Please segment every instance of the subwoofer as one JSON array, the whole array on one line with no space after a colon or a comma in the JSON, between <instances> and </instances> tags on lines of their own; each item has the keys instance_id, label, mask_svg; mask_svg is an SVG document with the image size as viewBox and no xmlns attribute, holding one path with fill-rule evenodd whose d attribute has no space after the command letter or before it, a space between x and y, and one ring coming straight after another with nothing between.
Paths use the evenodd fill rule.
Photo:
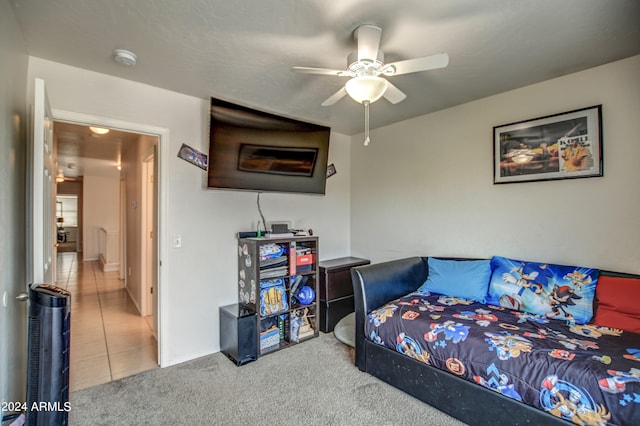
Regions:
<instances>
[{"instance_id":1,"label":"subwoofer","mask_svg":"<svg viewBox=\"0 0 640 426\"><path fill-rule=\"evenodd\" d=\"M225 306L219 308L220 320L219 318L220 330L220 351L238 366L257 360L258 356L258 348L257 315L255 311L239 304L234 304Z\"/></svg>"}]
</instances>

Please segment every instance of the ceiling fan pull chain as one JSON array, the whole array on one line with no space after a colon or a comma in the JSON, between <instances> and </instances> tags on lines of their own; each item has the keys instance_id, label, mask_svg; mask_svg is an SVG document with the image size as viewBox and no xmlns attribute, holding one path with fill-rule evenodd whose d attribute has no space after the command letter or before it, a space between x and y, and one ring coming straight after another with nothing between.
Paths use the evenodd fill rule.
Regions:
<instances>
[{"instance_id":1,"label":"ceiling fan pull chain","mask_svg":"<svg viewBox=\"0 0 640 426\"><path fill-rule=\"evenodd\" d=\"M367 147L370 141L369 130L369 110L370 102L368 101L363 101L365 116L365 134L364 145Z\"/></svg>"}]
</instances>

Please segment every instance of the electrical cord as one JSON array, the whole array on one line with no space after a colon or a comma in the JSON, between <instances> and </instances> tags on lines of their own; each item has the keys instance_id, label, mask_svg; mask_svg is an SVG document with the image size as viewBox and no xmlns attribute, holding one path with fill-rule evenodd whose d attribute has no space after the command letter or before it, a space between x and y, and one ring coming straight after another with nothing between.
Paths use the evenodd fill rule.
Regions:
<instances>
[{"instance_id":1,"label":"electrical cord","mask_svg":"<svg viewBox=\"0 0 640 426\"><path fill-rule=\"evenodd\" d=\"M261 193L259 192L258 191L257 198L257 206L263 225L265 234L267 231L266 226L266 222L261 208L260 201L260 197Z\"/></svg>"}]
</instances>

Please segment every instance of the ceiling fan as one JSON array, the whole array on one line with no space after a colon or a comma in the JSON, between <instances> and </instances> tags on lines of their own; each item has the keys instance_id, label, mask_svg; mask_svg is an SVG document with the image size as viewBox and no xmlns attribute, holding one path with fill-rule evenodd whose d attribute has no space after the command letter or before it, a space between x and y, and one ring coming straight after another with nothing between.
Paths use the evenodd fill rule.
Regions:
<instances>
[{"instance_id":1,"label":"ceiling fan","mask_svg":"<svg viewBox=\"0 0 640 426\"><path fill-rule=\"evenodd\" d=\"M79 181L77 177L66 176L64 173L63 169L58 169L58 172L55 178L57 183L68 182L72 182Z\"/></svg>"},{"instance_id":2,"label":"ceiling fan","mask_svg":"<svg viewBox=\"0 0 640 426\"><path fill-rule=\"evenodd\" d=\"M294 66L290 70L300 73L328 75L350 78L342 88L323 102L321 106L331 106L348 94L355 101L365 105L365 146L369 141L368 110L369 104L374 102L383 97L393 104L400 102L407 97L404 93L385 78L405 74L443 68L449 64L449 58L446 53L442 53L385 64L383 52L379 49L382 31L378 26L366 24L356 28L353 35L357 43L357 51L351 53L348 57L348 65L346 70L339 70L320 68Z\"/></svg>"}]
</instances>

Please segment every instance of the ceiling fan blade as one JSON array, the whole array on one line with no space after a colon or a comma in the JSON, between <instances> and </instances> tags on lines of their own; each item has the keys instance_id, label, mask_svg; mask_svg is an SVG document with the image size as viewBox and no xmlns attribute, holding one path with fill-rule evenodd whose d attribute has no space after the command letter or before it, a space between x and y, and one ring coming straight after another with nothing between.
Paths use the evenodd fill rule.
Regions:
<instances>
[{"instance_id":1,"label":"ceiling fan blade","mask_svg":"<svg viewBox=\"0 0 640 426\"><path fill-rule=\"evenodd\" d=\"M305 67L293 66L295 67L291 67L291 71L299 73L311 74L330 75L337 76L341 76L346 75L343 73L348 73L348 71L342 70L337 70L321 68Z\"/></svg>"},{"instance_id":2,"label":"ceiling fan blade","mask_svg":"<svg viewBox=\"0 0 640 426\"><path fill-rule=\"evenodd\" d=\"M449 57L447 53L441 53L424 57L405 60L387 64L381 70L382 74L389 76L405 74L442 68L446 67L449 62Z\"/></svg>"},{"instance_id":3,"label":"ceiling fan blade","mask_svg":"<svg viewBox=\"0 0 640 426\"><path fill-rule=\"evenodd\" d=\"M406 94L404 93L391 83L388 81L388 85L383 97L393 104L397 104L406 98Z\"/></svg>"},{"instance_id":4,"label":"ceiling fan blade","mask_svg":"<svg viewBox=\"0 0 640 426\"><path fill-rule=\"evenodd\" d=\"M346 90L343 85L343 87L326 100L320 105L324 106L330 106L334 104L347 94Z\"/></svg>"},{"instance_id":5,"label":"ceiling fan blade","mask_svg":"<svg viewBox=\"0 0 640 426\"><path fill-rule=\"evenodd\" d=\"M356 38L358 50L358 60L368 60L374 62L377 60L382 30L378 27L371 25L362 25L355 30L354 38Z\"/></svg>"}]
</instances>

